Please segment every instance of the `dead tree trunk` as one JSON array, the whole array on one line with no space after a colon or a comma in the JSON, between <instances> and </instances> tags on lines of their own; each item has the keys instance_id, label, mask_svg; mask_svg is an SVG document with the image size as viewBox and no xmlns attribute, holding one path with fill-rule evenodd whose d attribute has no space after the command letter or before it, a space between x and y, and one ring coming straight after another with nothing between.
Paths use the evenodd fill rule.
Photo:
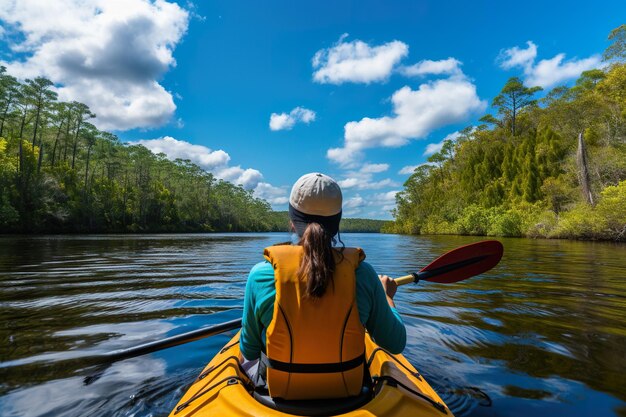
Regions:
<instances>
[{"instance_id":1,"label":"dead tree trunk","mask_svg":"<svg viewBox=\"0 0 626 417\"><path fill-rule=\"evenodd\" d=\"M587 153L582 131L580 132L578 138L577 160L578 170L578 174L579 182L581 186L582 193L585 200L589 204L593 206L594 202L593 196L591 190L590 178L589 173L587 158Z\"/></svg>"}]
</instances>

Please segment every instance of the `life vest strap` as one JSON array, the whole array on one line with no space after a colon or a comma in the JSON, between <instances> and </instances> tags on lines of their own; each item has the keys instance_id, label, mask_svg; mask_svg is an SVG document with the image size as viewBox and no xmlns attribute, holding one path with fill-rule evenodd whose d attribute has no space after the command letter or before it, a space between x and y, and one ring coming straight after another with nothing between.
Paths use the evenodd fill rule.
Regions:
<instances>
[{"instance_id":1,"label":"life vest strap","mask_svg":"<svg viewBox=\"0 0 626 417\"><path fill-rule=\"evenodd\" d=\"M279 361L266 357L269 367L276 370L291 373L303 373L307 374L324 373L337 373L352 370L365 363L365 351L364 353L351 360L333 363L310 364L308 363L292 363Z\"/></svg>"}]
</instances>

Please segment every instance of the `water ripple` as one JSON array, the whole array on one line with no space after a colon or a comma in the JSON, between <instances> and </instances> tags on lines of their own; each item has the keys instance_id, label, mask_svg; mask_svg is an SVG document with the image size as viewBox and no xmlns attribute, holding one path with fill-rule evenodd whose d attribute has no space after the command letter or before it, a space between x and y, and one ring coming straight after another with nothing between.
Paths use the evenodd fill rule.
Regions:
<instances>
[{"instance_id":1,"label":"water ripple","mask_svg":"<svg viewBox=\"0 0 626 417\"><path fill-rule=\"evenodd\" d=\"M84 384L84 377L95 373L82 359L89 356L140 344L239 317L248 269L261 260L264 246L291 239L287 234L198 234L190 235L139 235L0 237L0 313L4 319L0 331L0 407L3 416L166 416L188 385L216 351L224 344L230 335L221 335L119 363L101 371L89 386ZM595 415L614 415L625 409L626 339L626 247L603 243L504 239L505 255L499 267L480 277L449 285L422 282L399 289L396 299L407 328L408 341L405 356L416 365L457 416L585 416L591 408ZM341 235L346 244L365 248L370 263L380 272L396 277L416 271L445 251L480 239L457 237L421 237L363 234Z\"/></svg>"}]
</instances>

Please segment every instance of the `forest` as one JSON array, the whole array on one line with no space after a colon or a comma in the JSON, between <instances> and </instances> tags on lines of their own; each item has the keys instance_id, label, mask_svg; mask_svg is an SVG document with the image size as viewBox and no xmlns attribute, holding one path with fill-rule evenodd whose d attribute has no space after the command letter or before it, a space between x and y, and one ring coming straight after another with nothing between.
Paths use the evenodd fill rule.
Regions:
<instances>
[{"instance_id":1,"label":"forest","mask_svg":"<svg viewBox=\"0 0 626 417\"><path fill-rule=\"evenodd\" d=\"M115 135L98 129L89 121L95 117L86 104L75 102L62 102L58 100L51 81L40 77L20 82L0 66L0 233L113 232L155 232L268 231L285 229L281 216L274 216L268 203L253 196L251 191L216 178L188 160L169 161L164 153L156 155L142 145L124 145Z\"/></svg>"},{"instance_id":2,"label":"forest","mask_svg":"<svg viewBox=\"0 0 626 417\"><path fill-rule=\"evenodd\" d=\"M609 36L610 45L603 54L604 67L584 72L572 87L561 86L542 93L540 87L528 87L517 77L510 78L492 102L495 112L482 117L479 125L464 128L456 139L444 141L441 151L430 156L427 163L418 166L397 195L397 207L394 213L394 222L385 225L384 231L411 234L447 234L589 239L626 241L626 24L612 30Z\"/></svg>"},{"instance_id":3,"label":"forest","mask_svg":"<svg viewBox=\"0 0 626 417\"><path fill-rule=\"evenodd\" d=\"M123 144L115 135L98 129L90 122L95 116L84 103L58 101L52 82L44 78L27 79L22 83L6 72L6 68L0 66L0 233L170 232L267 231L285 232L289 230L288 212L274 212L268 203L253 196L252 192L217 178L188 160L169 160L165 154L155 154L143 146ZM342 232L379 232L384 222L365 219L343 219L341 227Z\"/></svg>"}]
</instances>

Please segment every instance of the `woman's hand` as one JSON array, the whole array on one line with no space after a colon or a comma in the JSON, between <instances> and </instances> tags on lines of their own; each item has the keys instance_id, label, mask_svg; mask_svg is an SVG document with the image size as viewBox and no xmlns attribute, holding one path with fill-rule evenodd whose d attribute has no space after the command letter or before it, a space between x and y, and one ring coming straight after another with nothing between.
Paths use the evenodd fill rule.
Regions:
<instances>
[{"instance_id":1,"label":"woman's hand","mask_svg":"<svg viewBox=\"0 0 626 417\"><path fill-rule=\"evenodd\" d=\"M379 275L379 278L386 294L387 300L391 307L395 307L395 303L393 302L393 298L397 290L397 284L393 279L386 275Z\"/></svg>"}]
</instances>

